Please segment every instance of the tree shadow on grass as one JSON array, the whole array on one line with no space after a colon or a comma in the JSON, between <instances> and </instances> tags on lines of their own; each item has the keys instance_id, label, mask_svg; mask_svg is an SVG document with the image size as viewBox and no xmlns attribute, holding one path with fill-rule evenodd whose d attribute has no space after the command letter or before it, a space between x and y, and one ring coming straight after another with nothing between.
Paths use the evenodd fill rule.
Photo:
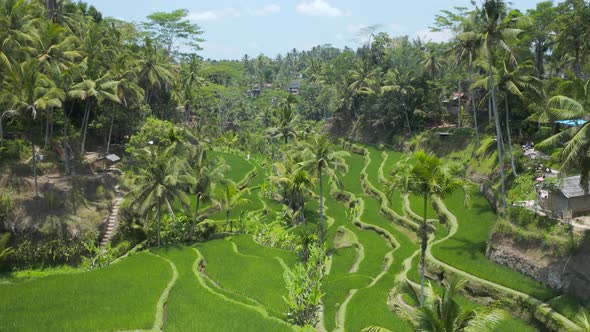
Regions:
<instances>
[{"instance_id":1,"label":"tree shadow on grass","mask_svg":"<svg viewBox=\"0 0 590 332\"><path fill-rule=\"evenodd\" d=\"M486 247L486 242L480 242L472 241L468 239L461 237L453 237L452 239L442 244L434 247L440 251L453 252L462 256L464 254L468 254L472 260L477 259L477 252L485 255ZM459 242L455 245L449 245L450 242Z\"/></svg>"}]
</instances>

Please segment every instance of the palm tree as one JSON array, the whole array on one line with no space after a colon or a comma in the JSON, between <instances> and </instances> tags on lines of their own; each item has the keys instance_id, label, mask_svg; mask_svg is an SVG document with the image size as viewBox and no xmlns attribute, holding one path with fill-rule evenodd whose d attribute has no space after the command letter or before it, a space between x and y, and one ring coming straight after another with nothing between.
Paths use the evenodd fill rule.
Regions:
<instances>
[{"instance_id":1,"label":"palm tree","mask_svg":"<svg viewBox=\"0 0 590 332\"><path fill-rule=\"evenodd\" d=\"M172 92L172 96L178 105L178 109L183 113L185 117L184 121L188 123L190 119L192 104L194 103L196 87L197 88L204 83L204 79L197 73L200 68L200 63L195 55L192 55L188 60L188 61L180 70L175 87Z\"/></svg>"},{"instance_id":2,"label":"palm tree","mask_svg":"<svg viewBox=\"0 0 590 332\"><path fill-rule=\"evenodd\" d=\"M423 67L430 75L432 80L436 80L437 73L441 72L443 67L443 62L441 61L441 57L438 52L439 51L434 50L430 50L424 54L424 57L421 63Z\"/></svg>"},{"instance_id":3,"label":"palm tree","mask_svg":"<svg viewBox=\"0 0 590 332\"><path fill-rule=\"evenodd\" d=\"M586 313L585 312L581 312L576 315L574 322L575 320L576 326L577 324L580 329L578 330L581 332L590 332L590 322Z\"/></svg>"},{"instance_id":4,"label":"palm tree","mask_svg":"<svg viewBox=\"0 0 590 332\"><path fill-rule=\"evenodd\" d=\"M455 300L459 293L464 288L466 281L452 276L445 286L443 290L442 296L438 295L430 284L427 290L425 299L422 305L419 303L422 296L417 288L408 281L402 284L400 293L411 303L400 304L396 304L399 311L412 322L417 331L432 332L471 332L492 331L496 329L500 323L507 318L507 314L503 311L492 307L479 309L470 309L462 308L460 304ZM388 330L377 327L370 327L363 330L363 332L383 332Z\"/></svg>"},{"instance_id":5,"label":"palm tree","mask_svg":"<svg viewBox=\"0 0 590 332\"><path fill-rule=\"evenodd\" d=\"M512 64L504 60L502 66L499 70L494 70L495 75L496 88L502 91L504 95L506 128L508 141L509 152L513 175L517 176L513 153L510 129L509 95L513 95L523 99L525 98L524 90L528 91L531 99L537 99L542 98L542 83L533 75L529 73L533 68L532 63L526 62L519 64ZM473 87L485 88L489 90L489 79L484 78L473 83Z\"/></svg>"},{"instance_id":6,"label":"palm tree","mask_svg":"<svg viewBox=\"0 0 590 332\"><path fill-rule=\"evenodd\" d=\"M550 98L548 104L553 118L564 120L573 120L586 119L581 125L571 127L545 140L538 145L540 147L554 146L559 143L566 143L560 155L562 171L575 169L580 171L580 185L587 193L590 189L588 185L590 178L590 121L588 121L590 113L587 106L590 99L590 79L585 86L585 95L584 100L580 102L565 96L557 96Z\"/></svg>"},{"instance_id":7,"label":"palm tree","mask_svg":"<svg viewBox=\"0 0 590 332\"><path fill-rule=\"evenodd\" d=\"M115 93L118 82L111 80L109 76L104 76L98 80L84 79L83 81L72 86L72 89L67 93L70 97L79 99L86 102L82 124L82 129L83 135L81 145L81 155L85 154L85 145L91 109L92 109L94 103L99 103L105 100L117 103L120 103L120 99Z\"/></svg>"},{"instance_id":8,"label":"palm tree","mask_svg":"<svg viewBox=\"0 0 590 332\"><path fill-rule=\"evenodd\" d=\"M503 0L485 0L476 18L476 24L475 31L481 35L483 40L482 47L483 54L487 58L491 107L495 122L497 138L498 158L500 173L502 204L502 212L503 214L506 206L506 198L504 172L502 150L502 134L497 107L496 94L496 85L494 81L493 69L495 65L495 60L496 50L499 48L507 53L512 61L516 61L514 53L510 46L510 42L514 41L523 30L514 27L525 26L529 21L525 16L512 18L507 15L507 7Z\"/></svg>"},{"instance_id":9,"label":"palm tree","mask_svg":"<svg viewBox=\"0 0 590 332\"><path fill-rule=\"evenodd\" d=\"M138 78L136 63L131 53L119 50L117 50L112 64L109 69L109 73L114 81L114 93L118 98L119 102L112 102L112 114L106 146L106 154L109 153L113 127L115 120L118 106L122 107L125 110L129 110L130 104L134 104L139 105L145 96L145 91L137 84Z\"/></svg>"},{"instance_id":10,"label":"palm tree","mask_svg":"<svg viewBox=\"0 0 590 332\"><path fill-rule=\"evenodd\" d=\"M278 113L278 123L276 127L270 129L271 134L277 139L283 139L283 143L284 145L288 144L289 137L296 137L295 124L298 118L292 108L293 104L298 103L293 95L289 95L282 103L282 107Z\"/></svg>"},{"instance_id":11,"label":"palm tree","mask_svg":"<svg viewBox=\"0 0 590 332\"><path fill-rule=\"evenodd\" d=\"M417 195L423 198L423 205L424 211L423 220L418 234L421 240L421 253L420 262L421 284L421 299L420 303L424 304L425 259L430 229L427 217L427 208L429 199L434 196L443 199L460 190L464 191L466 201L469 199L467 183L463 178L457 165L444 162L434 155L426 153L422 151L418 151L414 155L399 162L397 164L392 173L393 177L392 184L398 187L399 190L405 193Z\"/></svg>"},{"instance_id":12,"label":"palm tree","mask_svg":"<svg viewBox=\"0 0 590 332\"><path fill-rule=\"evenodd\" d=\"M195 181L193 188L196 202L195 208L194 219L192 228L194 231L194 228L198 222L200 201L209 194L212 184L223 182L224 178L224 173L229 170L230 167L221 160L215 159L209 159L207 156L206 150L197 146L191 145L189 147L189 151L187 159L189 175L193 177Z\"/></svg>"},{"instance_id":13,"label":"palm tree","mask_svg":"<svg viewBox=\"0 0 590 332\"><path fill-rule=\"evenodd\" d=\"M147 38L144 46L139 54L139 58L137 63L139 70L139 78L145 85L145 94L146 102L149 104L156 91L160 91L172 81L174 68L169 59L163 50L158 48L149 38Z\"/></svg>"},{"instance_id":14,"label":"palm tree","mask_svg":"<svg viewBox=\"0 0 590 332\"><path fill-rule=\"evenodd\" d=\"M304 161L302 165L311 167L312 171L317 174L319 183L320 198L319 203L319 212L320 216L319 225L319 233L322 243L325 239L323 204L323 184L322 175L326 174L330 180L338 181L335 172L338 168L344 173L347 169L347 165L344 158L351 156L347 151L336 151L333 144L326 134L314 136L310 141L303 143L302 158Z\"/></svg>"},{"instance_id":15,"label":"palm tree","mask_svg":"<svg viewBox=\"0 0 590 332\"><path fill-rule=\"evenodd\" d=\"M240 190L235 184L228 180L225 185L220 187L216 192L216 198L215 200L220 209L225 212L226 219L225 230L230 225L230 232L233 231L233 221L230 222L230 214L232 209L243 204L247 204L249 200L243 197L247 190Z\"/></svg>"},{"instance_id":16,"label":"palm tree","mask_svg":"<svg viewBox=\"0 0 590 332\"><path fill-rule=\"evenodd\" d=\"M396 97L399 107L403 110L405 117L409 135L411 136L412 134L411 126L408 111L408 97L415 92L414 84L415 82L415 76L411 71L401 72L397 69L392 69L387 72L384 79L384 84L381 88L381 93L393 92Z\"/></svg>"},{"instance_id":17,"label":"palm tree","mask_svg":"<svg viewBox=\"0 0 590 332\"><path fill-rule=\"evenodd\" d=\"M162 209L162 205L165 204L174 221L175 215L170 202L176 200L182 203L184 207L188 209L188 197L182 190L183 186L194 184L194 180L188 175L183 173L185 165L176 158L174 153L175 147L175 143L171 146L166 148L160 148L154 145L139 150L134 157L137 161L137 173L132 178L135 188L126 195L130 200L131 206L136 206L140 214L146 216L156 210L157 220L157 245L160 246L160 236Z\"/></svg>"},{"instance_id":18,"label":"palm tree","mask_svg":"<svg viewBox=\"0 0 590 332\"><path fill-rule=\"evenodd\" d=\"M8 113L3 112L3 114L19 114L28 120L29 124L31 141L33 156L33 165L35 189L35 198L39 197L39 193L37 177L37 155L34 141L33 124L37 117L38 113L52 107L61 107L62 101L66 98L63 90L56 88L54 82L50 80L47 76L41 73L39 69L39 62L35 59L29 59L24 62L11 66L9 74L8 74L0 91L0 100L3 104L8 105Z\"/></svg>"},{"instance_id":19,"label":"palm tree","mask_svg":"<svg viewBox=\"0 0 590 332\"><path fill-rule=\"evenodd\" d=\"M475 31L468 31L457 36L457 42L453 49L456 56L456 63L458 64L466 60L469 74L469 95L470 95L474 121L474 127L476 135L476 146L479 146L480 139L479 138L479 130L477 122L477 118L475 94L474 94L472 85L473 81L473 65L476 55L477 50L481 48L482 39L480 34ZM468 27L471 22L467 21L463 23Z\"/></svg>"},{"instance_id":20,"label":"palm tree","mask_svg":"<svg viewBox=\"0 0 590 332\"><path fill-rule=\"evenodd\" d=\"M239 139L238 135L231 131L226 131L221 137L221 143L226 146L228 152L231 152L232 147L237 143Z\"/></svg>"},{"instance_id":21,"label":"palm tree","mask_svg":"<svg viewBox=\"0 0 590 332\"><path fill-rule=\"evenodd\" d=\"M298 215L305 224L304 208L305 204L304 199L304 193L313 186L313 181L311 176L304 168L301 164L287 155L285 161L275 163L275 167L277 175L268 177L270 181L283 185L285 189L285 193L289 193L288 198L286 194L285 200L287 200L289 208L294 211L299 211Z\"/></svg>"}]
</instances>

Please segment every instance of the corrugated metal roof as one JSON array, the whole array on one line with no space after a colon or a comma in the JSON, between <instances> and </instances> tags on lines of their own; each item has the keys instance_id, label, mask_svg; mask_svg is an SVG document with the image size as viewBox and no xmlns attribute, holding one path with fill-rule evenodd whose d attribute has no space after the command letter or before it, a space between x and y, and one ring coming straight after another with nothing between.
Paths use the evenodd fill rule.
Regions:
<instances>
[{"instance_id":1,"label":"corrugated metal roof","mask_svg":"<svg viewBox=\"0 0 590 332\"><path fill-rule=\"evenodd\" d=\"M584 196L586 195L584 191L580 185L580 175L576 176L568 177L560 181L559 186L560 191L568 198L572 198L577 197Z\"/></svg>"}]
</instances>

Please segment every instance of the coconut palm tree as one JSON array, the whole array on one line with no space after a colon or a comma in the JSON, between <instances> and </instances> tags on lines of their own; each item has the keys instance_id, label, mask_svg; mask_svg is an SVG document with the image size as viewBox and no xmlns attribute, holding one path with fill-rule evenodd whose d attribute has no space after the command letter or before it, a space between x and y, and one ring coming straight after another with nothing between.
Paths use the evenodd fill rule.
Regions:
<instances>
[{"instance_id":1,"label":"coconut palm tree","mask_svg":"<svg viewBox=\"0 0 590 332\"><path fill-rule=\"evenodd\" d=\"M415 92L414 84L415 82L415 76L411 71L401 72L397 69L391 69L386 74L384 78L384 84L381 88L381 94L392 92L397 99L398 105L403 111L405 116L408 133L411 137L412 132L408 110L408 102L409 96Z\"/></svg>"},{"instance_id":2,"label":"coconut palm tree","mask_svg":"<svg viewBox=\"0 0 590 332\"><path fill-rule=\"evenodd\" d=\"M444 162L433 154L427 154L423 151L418 151L412 156L397 163L392 173L393 179L391 183L399 187L397 189L404 193L413 194L422 197L424 211L423 220L418 232L421 243L420 272L421 274L421 299L420 304L424 303L425 259L426 251L428 244L429 233L431 227L428 223L427 214L427 208L429 200L432 197L446 198L459 190L464 191L466 202L469 198L467 181L463 179L460 170L457 165Z\"/></svg>"},{"instance_id":3,"label":"coconut palm tree","mask_svg":"<svg viewBox=\"0 0 590 332\"><path fill-rule=\"evenodd\" d=\"M137 54L139 57L137 63L139 70L138 76L140 81L144 84L146 103L150 103L155 93L161 90L167 86L172 82L175 67L171 64L170 59L166 56L165 51L161 49L148 38L146 38L144 46L139 54Z\"/></svg>"},{"instance_id":4,"label":"coconut palm tree","mask_svg":"<svg viewBox=\"0 0 590 332\"><path fill-rule=\"evenodd\" d=\"M52 107L61 107L62 101L66 98L63 90L56 88L54 82L41 72L39 62L35 59L29 59L24 62L12 65L0 89L0 102L5 105L8 105L8 113L19 114L29 122L29 131L33 155L33 165L35 189L35 197L39 197L39 193L37 177L37 157L34 139L33 126L39 112L44 111Z\"/></svg>"},{"instance_id":5,"label":"coconut palm tree","mask_svg":"<svg viewBox=\"0 0 590 332\"><path fill-rule=\"evenodd\" d=\"M305 223L304 208L305 204L304 197L305 192L309 190L313 185L313 180L310 174L298 161L291 158L287 155L285 162L278 162L274 165L277 175L269 177L269 180L284 186L286 194L288 191L288 197L284 197L288 202L289 208L294 211L298 211L299 218Z\"/></svg>"},{"instance_id":6,"label":"coconut palm tree","mask_svg":"<svg viewBox=\"0 0 590 332\"><path fill-rule=\"evenodd\" d=\"M134 157L137 161L136 173L132 178L135 188L127 194L131 206L135 206L140 214L144 216L148 216L155 211L157 218L157 245L160 246L160 235L162 211L162 205L165 204L174 221L175 215L171 203L173 201L179 201L188 210L189 208L188 197L182 190L183 186L194 185L194 179L190 176L184 173L185 165L182 160L175 157L175 144L165 148L160 148L154 145L139 150Z\"/></svg>"},{"instance_id":7,"label":"coconut palm tree","mask_svg":"<svg viewBox=\"0 0 590 332\"><path fill-rule=\"evenodd\" d=\"M214 183L224 183L224 173L228 171L230 167L221 160L217 159L211 159L207 157L206 150L198 146L192 145L187 147L189 150L187 158L188 169L187 170L188 174L194 178L195 182L193 189L195 197L195 206L194 219L192 228L193 230L199 219L199 209L201 200L207 196L211 188Z\"/></svg>"},{"instance_id":8,"label":"coconut palm tree","mask_svg":"<svg viewBox=\"0 0 590 332\"><path fill-rule=\"evenodd\" d=\"M218 206L221 210L225 212L226 220L224 229L227 229L228 225L230 228L230 232L233 231L233 221L230 221L230 214L232 209L241 205L248 204L246 203L251 202L243 196L248 190L240 190L236 185L236 184L228 180L224 185L219 187L215 194L215 201Z\"/></svg>"},{"instance_id":9,"label":"coconut palm tree","mask_svg":"<svg viewBox=\"0 0 590 332\"><path fill-rule=\"evenodd\" d=\"M83 133L80 152L82 156L85 152L85 146L91 109L95 103L100 103L104 101L109 101L117 103L120 103L120 99L116 94L116 87L118 83L110 78L109 76L104 76L96 80L86 79L72 86L71 90L68 91L68 96L74 98L84 101L86 101L85 106L84 115L82 123L82 131Z\"/></svg>"},{"instance_id":10,"label":"coconut palm tree","mask_svg":"<svg viewBox=\"0 0 590 332\"><path fill-rule=\"evenodd\" d=\"M519 64L511 63L505 59L499 69L494 69L494 80L497 89L503 92L504 96L507 138L508 142L509 152L513 175L517 176L513 153L510 129L510 120L509 99L510 95L525 99L525 92L528 92L527 96L534 100L542 98L542 82L531 73L534 68L532 62L526 62ZM483 78L473 83L473 87L484 88L490 91L489 86L490 80L487 78Z\"/></svg>"},{"instance_id":11,"label":"coconut palm tree","mask_svg":"<svg viewBox=\"0 0 590 332\"><path fill-rule=\"evenodd\" d=\"M491 307L481 309L477 308L465 309L455 299L464 287L466 280L453 277L448 280L440 296L429 283L423 304L421 306L421 295L419 290L407 280L400 288L400 292L409 303L401 304L397 303L397 310L411 321L417 331L432 332L473 332L492 331L496 329L501 322L505 320L508 316L504 311ZM368 327L362 332L383 332L388 330L378 327Z\"/></svg>"},{"instance_id":12,"label":"coconut palm tree","mask_svg":"<svg viewBox=\"0 0 590 332\"><path fill-rule=\"evenodd\" d=\"M580 185L587 193L590 189L588 185L590 178L590 120L590 112L588 106L590 103L590 79L585 86L585 96L582 101L577 101L565 96L557 96L550 98L548 104L550 113L555 119L566 120L575 120L584 119L583 123L572 127L550 137L539 144L539 147L555 146L559 143L566 143L560 155L562 171L571 170L575 170L580 171Z\"/></svg>"},{"instance_id":13,"label":"coconut palm tree","mask_svg":"<svg viewBox=\"0 0 590 332\"><path fill-rule=\"evenodd\" d=\"M316 135L306 142L303 142L303 147L301 154L303 160L302 165L311 168L312 172L317 174L318 178L320 195L319 204L319 212L320 216L319 225L319 236L322 242L325 240L324 218L323 209L323 175L327 175L330 180L338 181L335 171L338 170L345 173L348 167L344 158L351 155L345 151L337 151L327 135Z\"/></svg>"},{"instance_id":14,"label":"coconut palm tree","mask_svg":"<svg viewBox=\"0 0 590 332\"><path fill-rule=\"evenodd\" d=\"M523 30L518 28L526 26L530 21L526 16L516 17L507 16L507 7L503 0L485 0L483 3L476 16L476 24L473 30L481 35L483 41L481 51L487 62L487 69L489 78L490 102L496 128L498 152L498 158L500 174L502 202L502 211L505 211L506 199L504 172L502 150L502 134L497 107L496 92L496 85L494 81L493 69L495 65L496 50L501 50L507 53L511 61L516 62L515 55L510 45L514 41Z\"/></svg>"},{"instance_id":15,"label":"coconut palm tree","mask_svg":"<svg viewBox=\"0 0 590 332\"><path fill-rule=\"evenodd\" d=\"M469 95L470 95L474 121L474 126L476 137L476 147L479 146L480 139L479 136L479 130L477 121L476 102L472 86L473 80L473 65L477 55L477 51L481 48L482 40L482 35L475 31L468 31L457 36L455 46L450 50L453 52L456 59L456 64L465 63L466 61L469 74ZM464 29L468 29L473 23L470 17L463 22Z\"/></svg>"},{"instance_id":16,"label":"coconut palm tree","mask_svg":"<svg viewBox=\"0 0 590 332\"><path fill-rule=\"evenodd\" d=\"M270 134L274 136L275 139L282 139L284 145L288 144L290 137L296 137L295 123L298 121L298 117L292 108L293 104L298 103L293 95L289 95L282 103L282 108L278 111L277 122L277 126L270 129Z\"/></svg>"},{"instance_id":17,"label":"coconut palm tree","mask_svg":"<svg viewBox=\"0 0 590 332\"><path fill-rule=\"evenodd\" d=\"M226 146L228 152L231 152L232 147L237 143L239 139L238 135L231 131L226 131L221 137L221 143Z\"/></svg>"},{"instance_id":18,"label":"coconut palm tree","mask_svg":"<svg viewBox=\"0 0 590 332\"><path fill-rule=\"evenodd\" d=\"M107 139L106 154L109 154L112 132L118 106L122 107L125 110L129 110L130 103L140 104L144 97L145 91L137 83L137 73L132 56L126 52L121 52L115 59L114 63L110 69L110 73L114 81L114 92L120 102L112 102L112 116Z\"/></svg>"},{"instance_id":19,"label":"coconut palm tree","mask_svg":"<svg viewBox=\"0 0 590 332\"><path fill-rule=\"evenodd\" d=\"M590 332L590 321L588 318L587 314L583 312L581 312L576 315L574 322L578 325L579 329L580 332Z\"/></svg>"}]
</instances>

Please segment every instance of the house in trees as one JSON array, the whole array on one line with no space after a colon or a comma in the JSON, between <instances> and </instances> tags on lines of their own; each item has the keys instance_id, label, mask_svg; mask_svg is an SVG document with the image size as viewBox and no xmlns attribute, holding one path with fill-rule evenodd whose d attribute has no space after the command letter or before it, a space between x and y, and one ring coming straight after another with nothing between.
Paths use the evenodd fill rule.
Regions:
<instances>
[{"instance_id":1,"label":"house in trees","mask_svg":"<svg viewBox=\"0 0 590 332\"><path fill-rule=\"evenodd\" d=\"M459 113L459 100L460 102L464 112L465 110L467 105L470 101L468 94L464 93L453 93L451 97L447 100L445 101L447 108L448 112L453 115L458 115Z\"/></svg>"},{"instance_id":2,"label":"house in trees","mask_svg":"<svg viewBox=\"0 0 590 332\"><path fill-rule=\"evenodd\" d=\"M298 81L296 81L292 83L291 84L288 88L289 93L295 95L299 94L299 89L300 91L301 83Z\"/></svg>"},{"instance_id":3,"label":"house in trees","mask_svg":"<svg viewBox=\"0 0 590 332\"><path fill-rule=\"evenodd\" d=\"M547 197L541 197L540 205L553 216L567 221L573 218L590 212L590 193L586 193L580 185L580 175L565 178L559 182L557 186L549 190Z\"/></svg>"}]
</instances>

